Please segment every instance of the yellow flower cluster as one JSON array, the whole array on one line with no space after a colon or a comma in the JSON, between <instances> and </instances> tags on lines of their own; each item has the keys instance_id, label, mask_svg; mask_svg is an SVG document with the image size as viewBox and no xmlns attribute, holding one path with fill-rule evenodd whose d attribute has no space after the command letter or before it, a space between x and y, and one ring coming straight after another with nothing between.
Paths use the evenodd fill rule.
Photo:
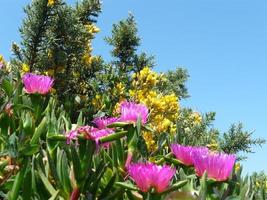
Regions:
<instances>
[{"instance_id":1,"label":"yellow flower cluster","mask_svg":"<svg viewBox=\"0 0 267 200\"><path fill-rule=\"evenodd\" d=\"M91 39L89 39L87 45L85 53L86 52L85 54L84 54L82 59L84 63L88 66L92 63L94 59L98 59L98 57L94 57L91 55L92 53L93 48L92 47L91 43L92 43ZM93 24L86 24L84 25L87 31L90 35L90 37L94 37L92 36L100 31L100 29Z\"/></svg>"},{"instance_id":2,"label":"yellow flower cluster","mask_svg":"<svg viewBox=\"0 0 267 200\"><path fill-rule=\"evenodd\" d=\"M100 32L100 29L93 24L86 24L85 26L89 33L94 34Z\"/></svg>"},{"instance_id":3,"label":"yellow flower cluster","mask_svg":"<svg viewBox=\"0 0 267 200\"><path fill-rule=\"evenodd\" d=\"M212 151L217 152L219 147L219 145L217 141L218 140L212 139L210 143L205 146L208 147L210 151Z\"/></svg>"},{"instance_id":4,"label":"yellow flower cluster","mask_svg":"<svg viewBox=\"0 0 267 200\"><path fill-rule=\"evenodd\" d=\"M97 110L101 109L102 105L102 96L98 94L92 99L92 103L95 109Z\"/></svg>"},{"instance_id":5,"label":"yellow flower cluster","mask_svg":"<svg viewBox=\"0 0 267 200\"><path fill-rule=\"evenodd\" d=\"M144 131L143 133L143 137L146 143L148 150L151 151L151 152L156 150L157 148L157 144L154 138L152 133L147 131Z\"/></svg>"},{"instance_id":6,"label":"yellow flower cluster","mask_svg":"<svg viewBox=\"0 0 267 200\"><path fill-rule=\"evenodd\" d=\"M133 89L129 91L130 95L134 100L134 101L139 102L144 104L148 107L150 111L149 122L150 126L155 130L155 133L159 134L163 132L174 133L176 132L176 120L178 119L179 111L179 107L178 98L175 94L171 94L165 95L157 91L156 87L159 82L164 80L164 75L153 72L150 68L146 67L138 73L132 75L134 79L132 83ZM149 150L155 149L156 142L153 140L155 139L152 134L145 133L144 138Z\"/></svg>"},{"instance_id":7,"label":"yellow flower cluster","mask_svg":"<svg viewBox=\"0 0 267 200\"><path fill-rule=\"evenodd\" d=\"M109 94L110 92L111 96L118 98L120 102L125 99L125 84L121 82L119 82L115 83L115 85L111 90L110 88Z\"/></svg>"},{"instance_id":8,"label":"yellow flower cluster","mask_svg":"<svg viewBox=\"0 0 267 200\"><path fill-rule=\"evenodd\" d=\"M202 120L202 118L201 114L197 112L193 112L190 116L190 119L193 123L195 125L201 124Z\"/></svg>"},{"instance_id":9,"label":"yellow flower cluster","mask_svg":"<svg viewBox=\"0 0 267 200\"><path fill-rule=\"evenodd\" d=\"M21 74L22 74L26 73L30 71L30 69L29 65L28 65L25 63L23 63L21 67L21 71L22 69Z\"/></svg>"},{"instance_id":10,"label":"yellow flower cluster","mask_svg":"<svg viewBox=\"0 0 267 200\"><path fill-rule=\"evenodd\" d=\"M150 68L146 67L145 67L138 73L134 73L132 76L133 80L134 79L132 83L133 87L138 87L142 88L142 89L147 91L151 89L150 86L155 87L159 80L159 75L155 72L153 72Z\"/></svg>"},{"instance_id":11,"label":"yellow flower cluster","mask_svg":"<svg viewBox=\"0 0 267 200\"><path fill-rule=\"evenodd\" d=\"M52 6L55 4L56 0L48 0L47 6L51 7Z\"/></svg>"}]
</instances>

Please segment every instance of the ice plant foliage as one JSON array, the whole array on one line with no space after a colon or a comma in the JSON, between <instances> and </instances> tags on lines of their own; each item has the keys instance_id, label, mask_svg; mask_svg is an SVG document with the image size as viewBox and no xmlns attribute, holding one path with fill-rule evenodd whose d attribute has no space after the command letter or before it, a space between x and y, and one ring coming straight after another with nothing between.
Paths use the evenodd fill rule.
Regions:
<instances>
[{"instance_id":1,"label":"ice plant foliage","mask_svg":"<svg viewBox=\"0 0 267 200\"><path fill-rule=\"evenodd\" d=\"M229 154L220 153L208 152L207 153L203 152L194 152L193 156L193 160L195 168L196 173L198 176L202 176L206 170L208 178L211 179L218 181L223 181L227 180L231 173L236 159L235 155Z\"/></svg>"},{"instance_id":2,"label":"ice plant foliage","mask_svg":"<svg viewBox=\"0 0 267 200\"><path fill-rule=\"evenodd\" d=\"M102 118L97 118L93 120L93 123L98 127L96 128L103 129L104 129L109 125L119 120L118 119L118 118L113 117L107 118L109 117L104 117Z\"/></svg>"},{"instance_id":3,"label":"ice plant foliage","mask_svg":"<svg viewBox=\"0 0 267 200\"><path fill-rule=\"evenodd\" d=\"M207 153L208 152L208 148L204 147L185 146L178 144L171 144L171 148L170 146L172 152L179 161L183 164L187 166L191 166L193 165L193 161L192 157L194 153L195 152L199 154Z\"/></svg>"},{"instance_id":4,"label":"ice plant foliage","mask_svg":"<svg viewBox=\"0 0 267 200\"><path fill-rule=\"evenodd\" d=\"M32 94L36 93L41 94L47 94L51 89L53 85L54 80L51 77L42 75L38 75L31 73L26 73L22 78L22 79L24 86L25 89L27 93Z\"/></svg>"},{"instance_id":5,"label":"ice plant foliage","mask_svg":"<svg viewBox=\"0 0 267 200\"><path fill-rule=\"evenodd\" d=\"M174 175L176 170L167 165L159 166L155 164L151 163L133 163L128 166L128 172L130 176L134 181L140 190L144 192L148 192L152 187L156 190L157 193L160 193L166 190L166 189L169 185L171 180Z\"/></svg>"},{"instance_id":6,"label":"ice plant foliage","mask_svg":"<svg viewBox=\"0 0 267 200\"><path fill-rule=\"evenodd\" d=\"M141 119L142 124L144 124L147 122L148 116L148 109L145 105L141 104L137 104L133 102L129 102L125 101L120 104L120 115L121 113L119 120L120 121L134 123L136 123L139 118Z\"/></svg>"}]
</instances>

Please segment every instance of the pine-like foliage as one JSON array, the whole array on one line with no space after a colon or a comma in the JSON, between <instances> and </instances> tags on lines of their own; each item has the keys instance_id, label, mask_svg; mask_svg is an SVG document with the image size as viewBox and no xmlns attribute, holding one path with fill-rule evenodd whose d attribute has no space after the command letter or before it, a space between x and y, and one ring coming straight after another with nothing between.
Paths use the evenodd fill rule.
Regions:
<instances>
[{"instance_id":1,"label":"pine-like foliage","mask_svg":"<svg viewBox=\"0 0 267 200\"><path fill-rule=\"evenodd\" d=\"M154 67L154 58L151 56L149 56L145 53L138 54L137 51L141 44L141 40L138 35L138 31L136 23L134 18L131 13L126 20L122 20L117 24L113 24L112 35L105 38L108 44L112 46L111 55L116 59L111 63L117 68L119 76L129 76L131 72L138 72L145 67Z\"/></svg>"},{"instance_id":2,"label":"pine-like foliage","mask_svg":"<svg viewBox=\"0 0 267 200\"><path fill-rule=\"evenodd\" d=\"M87 100L93 96L95 91L92 85L95 77L94 73L101 70L102 66L102 62L100 57L93 57L91 54L92 50L91 45L91 41L94 37L94 33L97 32L96 28L93 23L101 10L101 6L100 1L94 0L83 0L74 7L69 6L63 0L56 0L51 3L46 0L35 0L25 8L26 17L20 30L22 37L22 47L20 51L17 45L13 45L13 49L19 61L17 63L21 66L28 66L28 70L32 72L36 72L49 75L54 77L56 93L61 101L66 105L71 104L75 99L80 102L83 100Z\"/></svg>"}]
</instances>

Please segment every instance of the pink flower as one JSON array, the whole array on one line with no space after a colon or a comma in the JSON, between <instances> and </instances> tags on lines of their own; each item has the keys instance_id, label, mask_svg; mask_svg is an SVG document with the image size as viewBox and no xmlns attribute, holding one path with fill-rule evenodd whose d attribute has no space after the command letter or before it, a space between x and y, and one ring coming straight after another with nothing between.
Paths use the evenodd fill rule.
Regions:
<instances>
[{"instance_id":1,"label":"pink flower","mask_svg":"<svg viewBox=\"0 0 267 200\"><path fill-rule=\"evenodd\" d=\"M171 144L171 148L170 146L172 152L179 161L183 164L187 166L192 166L193 164L193 162L192 157L194 152L208 152L208 148L204 147L201 147L185 146L177 144Z\"/></svg>"},{"instance_id":2,"label":"pink flower","mask_svg":"<svg viewBox=\"0 0 267 200\"><path fill-rule=\"evenodd\" d=\"M0 69L2 69L4 65L4 63L2 62L0 62Z\"/></svg>"},{"instance_id":3,"label":"pink flower","mask_svg":"<svg viewBox=\"0 0 267 200\"><path fill-rule=\"evenodd\" d=\"M103 129L104 129L109 125L119 120L118 119L118 118L113 117L109 118L108 117L104 117L102 118L95 118L93 121L93 123L98 127L96 128Z\"/></svg>"},{"instance_id":4,"label":"pink flower","mask_svg":"<svg viewBox=\"0 0 267 200\"><path fill-rule=\"evenodd\" d=\"M76 130L72 130L68 132L67 132L65 136L66 136L67 140L67 145L68 143L69 145L72 140L76 140L78 135L79 135L78 131Z\"/></svg>"},{"instance_id":5,"label":"pink flower","mask_svg":"<svg viewBox=\"0 0 267 200\"><path fill-rule=\"evenodd\" d=\"M151 187L155 188L156 192L159 193L163 192L169 185L171 180L174 175L176 170L167 165L159 166L155 164L151 163L133 163L135 164L130 164L128 167L128 172L131 177L134 181L140 190L144 192L148 192Z\"/></svg>"},{"instance_id":6,"label":"pink flower","mask_svg":"<svg viewBox=\"0 0 267 200\"><path fill-rule=\"evenodd\" d=\"M77 129L79 133L83 133L87 139L95 140L100 138L104 136L106 136L113 132L113 130L111 129L99 129L94 127L88 126L83 126Z\"/></svg>"},{"instance_id":7,"label":"pink flower","mask_svg":"<svg viewBox=\"0 0 267 200\"><path fill-rule=\"evenodd\" d=\"M114 132L113 131L112 129L99 129L94 127L88 126L83 126L71 131L70 131L66 134L67 140L67 144L70 144L70 141L73 140L77 140L77 138L79 135L83 135L86 139L90 140L94 140L97 145L100 138L108 135ZM109 147L109 143L105 143L101 144L102 147L107 148Z\"/></svg>"},{"instance_id":8,"label":"pink flower","mask_svg":"<svg viewBox=\"0 0 267 200\"><path fill-rule=\"evenodd\" d=\"M193 160L197 176L202 176L206 170L209 179L213 179L217 181L223 181L227 180L231 173L236 159L235 155L229 154L220 153L216 153L210 152L212 153L195 152L193 155Z\"/></svg>"},{"instance_id":9,"label":"pink flower","mask_svg":"<svg viewBox=\"0 0 267 200\"><path fill-rule=\"evenodd\" d=\"M31 94L35 93L42 94L47 94L51 89L53 85L54 80L51 77L42 75L38 75L31 73L26 73L22 78L22 79L24 86L25 89L27 93Z\"/></svg>"},{"instance_id":10,"label":"pink flower","mask_svg":"<svg viewBox=\"0 0 267 200\"><path fill-rule=\"evenodd\" d=\"M148 114L148 109L145 105L141 104L137 104L133 102L129 102L125 101L120 104L120 111L121 117L120 115L119 121L125 122L136 123L139 117L141 120L142 124L144 124L147 122Z\"/></svg>"}]
</instances>

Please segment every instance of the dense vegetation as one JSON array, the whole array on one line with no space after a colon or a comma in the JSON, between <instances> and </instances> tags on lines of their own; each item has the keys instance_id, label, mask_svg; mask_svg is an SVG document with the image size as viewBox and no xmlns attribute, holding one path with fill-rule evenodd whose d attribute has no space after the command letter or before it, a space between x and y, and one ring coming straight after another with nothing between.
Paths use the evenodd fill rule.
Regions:
<instances>
[{"instance_id":1,"label":"dense vegetation","mask_svg":"<svg viewBox=\"0 0 267 200\"><path fill-rule=\"evenodd\" d=\"M155 58L139 51L141 41L138 35L137 25L132 15L114 25L110 36L105 38L107 44L111 45L113 60L109 62L99 55L93 55L91 43L99 29L96 25L97 18L102 9L99 0L81 0L74 6L69 6L62 0L34 0L25 8L26 16L20 29L22 41L20 45L12 43L14 57L8 62L0 55L0 198L15 200L20 199L181 199L265 199L267 188L266 176L262 173L255 173L251 176L243 177L239 161L246 158L246 154L252 152L252 146L264 144L264 139L255 139L250 132L243 130L242 124L232 124L228 132L222 133L211 124L215 119L215 112L200 113L189 108L182 108L179 101L189 97L186 82L189 76L186 70L180 68L164 73L154 72Z\"/></svg>"}]
</instances>

